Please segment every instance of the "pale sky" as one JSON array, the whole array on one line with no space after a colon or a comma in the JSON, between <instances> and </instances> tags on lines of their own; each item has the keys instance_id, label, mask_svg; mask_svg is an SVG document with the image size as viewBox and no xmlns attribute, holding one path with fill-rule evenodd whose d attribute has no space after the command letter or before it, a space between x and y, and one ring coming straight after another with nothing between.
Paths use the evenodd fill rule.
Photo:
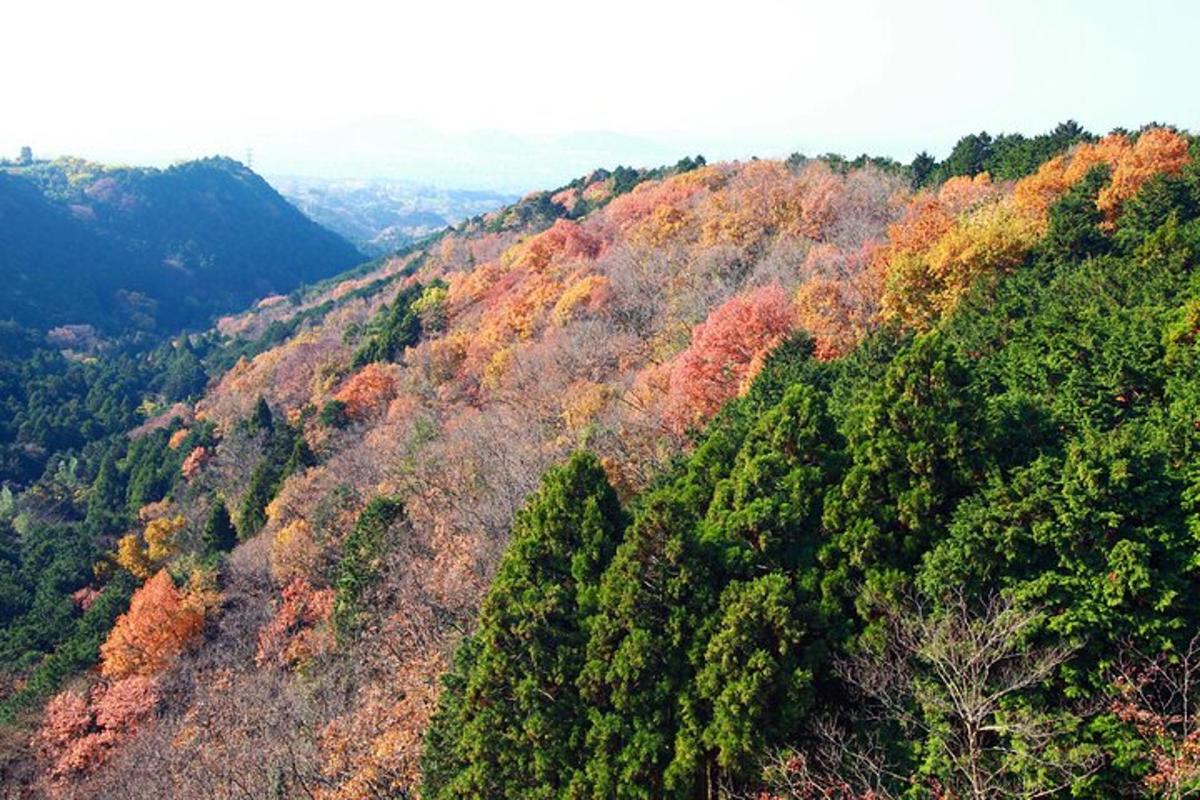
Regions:
<instances>
[{"instance_id":1,"label":"pale sky","mask_svg":"<svg viewBox=\"0 0 1200 800\"><path fill-rule=\"evenodd\" d=\"M645 0L511 0L507 2L305 2L122 0L20 0L0 11L0 154L13 155L26 143L40 155L73 154L109 162L154 165L221 152L242 160L252 147L255 169L265 174L405 178L454 186L524 190L562 182L594 166L653 165L699 151L712 158L869 151L907 161L923 147L942 157L961 134L980 130L1037 133L1071 117L1097 132L1156 120L1200 130L1199 1L1033 0L890 2L885 0L685 2Z\"/></svg>"}]
</instances>

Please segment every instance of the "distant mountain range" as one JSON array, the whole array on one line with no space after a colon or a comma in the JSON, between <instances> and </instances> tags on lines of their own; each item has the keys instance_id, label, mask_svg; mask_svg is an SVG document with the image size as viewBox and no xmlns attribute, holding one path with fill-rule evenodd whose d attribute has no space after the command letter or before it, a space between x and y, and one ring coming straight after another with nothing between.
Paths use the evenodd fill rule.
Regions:
<instances>
[{"instance_id":1,"label":"distant mountain range","mask_svg":"<svg viewBox=\"0 0 1200 800\"><path fill-rule=\"evenodd\" d=\"M44 330L60 325L85 323L110 332L132 328L170 330L206 323L213 315L243 306L264 295L281 292L336 274L365 259L351 243L307 218L254 172L230 158L210 158L176 165L166 169L110 167L78 159L66 158L20 165L0 163L0 279L5 287L0 296L0 319Z\"/></svg>"},{"instance_id":2,"label":"distant mountain range","mask_svg":"<svg viewBox=\"0 0 1200 800\"><path fill-rule=\"evenodd\" d=\"M419 238L471 217L492 211L517 199L515 195L489 191L443 189L402 181L347 179L340 180L283 176L270 178L271 184L309 217L346 238L364 252L373 255L382 255L396 250Z\"/></svg>"}]
</instances>

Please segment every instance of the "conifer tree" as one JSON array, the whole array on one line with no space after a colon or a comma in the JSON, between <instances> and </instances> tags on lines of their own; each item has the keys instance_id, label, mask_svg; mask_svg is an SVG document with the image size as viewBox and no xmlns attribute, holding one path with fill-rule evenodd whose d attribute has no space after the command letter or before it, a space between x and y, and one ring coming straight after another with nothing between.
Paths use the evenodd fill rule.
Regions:
<instances>
[{"instance_id":1,"label":"conifer tree","mask_svg":"<svg viewBox=\"0 0 1200 800\"><path fill-rule=\"evenodd\" d=\"M472 641L475 651L465 679L448 685L442 709L455 708L458 718L453 741L435 740L430 758L463 764L450 781L439 785L430 774L425 795L431 798L563 798L584 764L586 717L576 684L585 659L589 619L595 608L597 584L613 553L625 522L616 496L595 456L577 453L563 466L550 471L514 523L513 540L483 606L479 628Z\"/></svg>"},{"instance_id":2,"label":"conifer tree","mask_svg":"<svg viewBox=\"0 0 1200 800\"><path fill-rule=\"evenodd\" d=\"M234 527L225 502L223 498L217 497L214 501L202 534L202 544L204 552L209 555L230 551L237 544L237 533Z\"/></svg>"}]
</instances>

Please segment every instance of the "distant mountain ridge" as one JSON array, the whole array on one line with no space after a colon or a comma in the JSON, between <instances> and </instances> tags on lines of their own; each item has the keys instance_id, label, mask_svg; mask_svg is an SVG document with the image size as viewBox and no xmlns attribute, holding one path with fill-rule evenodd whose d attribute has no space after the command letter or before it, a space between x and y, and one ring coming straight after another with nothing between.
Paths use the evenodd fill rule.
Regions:
<instances>
[{"instance_id":1,"label":"distant mountain ridge","mask_svg":"<svg viewBox=\"0 0 1200 800\"><path fill-rule=\"evenodd\" d=\"M111 167L71 158L0 167L0 277L7 289L0 297L0 318L42 330L65 324L87 323L110 332L131 328L171 330L204 324L218 313L243 306L257 298L334 275L364 260L362 254L344 239L307 218L254 172L233 159L214 157L180 164L166 169Z\"/></svg>"},{"instance_id":2,"label":"distant mountain ridge","mask_svg":"<svg viewBox=\"0 0 1200 800\"><path fill-rule=\"evenodd\" d=\"M285 176L268 178L273 186L311 218L341 235L370 255L385 255L410 244L415 240L477 215L493 211L516 200L516 195L484 190L445 189L402 181L345 179L341 180Z\"/></svg>"}]
</instances>

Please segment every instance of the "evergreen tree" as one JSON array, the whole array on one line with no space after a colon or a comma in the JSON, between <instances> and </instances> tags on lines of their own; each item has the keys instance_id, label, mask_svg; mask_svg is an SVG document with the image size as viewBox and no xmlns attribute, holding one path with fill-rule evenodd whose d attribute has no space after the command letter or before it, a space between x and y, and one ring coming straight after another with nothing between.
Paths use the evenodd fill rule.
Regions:
<instances>
[{"instance_id":1,"label":"evergreen tree","mask_svg":"<svg viewBox=\"0 0 1200 800\"><path fill-rule=\"evenodd\" d=\"M89 530L98 533L110 532L119 527L124 519L125 491L118 468L115 454L110 451L103 459L89 494L85 522Z\"/></svg>"},{"instance_id":2,"label":"evergreen tree","mask_svg":"<svg viewBox=\"0 0 1200 800\"><path fill-rule=\"evenodd\" d=\"M457 715L454 741L432 740L428 763L456 759L463 767L442 784L427 773L426 796L433 798L556 798L566 796L583 765L587 717L576 684L583 666L590 617L596 607L598 582L611 557L624 525L622 510L596 457L577 453L562 467L552 469L514 522L513 540L482 607L479 628L472 640L473 655L465 679L448 682L442 712Z\"/></svg>"},{"instance_id":3,"label":"evergreen tree","mask_svg":"<svg viewBox=\"0 0 1200 800\"><path fill-rule=\"evenodd\" d=\"M266 508L276 493L280 479L279 466L264 458L254 469L239 508L238 530L240 539L248 539L258 532L266 522Z\"/></svg>"},{"instance_id":4,"label":"evergreen tree","mask_svg":"<svg viewBox=\"0 0 1200 800\"><path fill-rule=\"evenodd\" d=\"M339 638L344 639L353 634L360 625L362 613L361 598L378 577L382 559L390 547L389 537L397 526L406 520L404 504L399 499L388 497L376 497L370 501L359 516L353 529L346 537L335 583L335 594L332 621Z\"/></svg>"},{"instance_id":5,"label":"evergreen tree","mask_svg":"<svg viewBox=\"0 0 1200 800\"><path fill-rule=\"evenodd\" d=\"M274 430L274 421L272 413L266 399L260 395L257 400L249 421L250 429L269 433Z\"/></svg>"},{"instance_id":6,"label":"evergreen tree","mask_svg":"<svg viewBox=\"0 0 1200 800\"><path fill-rule=\"evenodd\" d=\"M912 177L912 184L914 188L922 188L928 183L934 172L937 166L937 160L927 152L921 151L913 160L910 166Z\"/></svg>"},{"instance_id":7,"label":"evergreen tree","mask_svg":"<svg viewBox=\"0 0 1200 800\"><path fill-rule=\"evenodd\" d=\"M224 499L220 497L215 497L202 534L202 546L205 554L210 555L231 551L237 542L237 533L233 525Z\"/></svg>"}]
</instances>

